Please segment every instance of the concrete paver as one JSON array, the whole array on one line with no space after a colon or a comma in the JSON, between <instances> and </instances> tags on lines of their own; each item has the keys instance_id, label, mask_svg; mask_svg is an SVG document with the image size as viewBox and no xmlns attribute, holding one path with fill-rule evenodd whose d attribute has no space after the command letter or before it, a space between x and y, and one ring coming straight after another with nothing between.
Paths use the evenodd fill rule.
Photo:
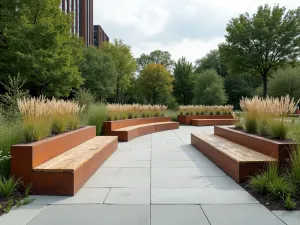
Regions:
<instances>
[{"instance_id":1,"label":"concrete paver","mask_svg":"<svg viewBox=\"0 0 300 225\"><path fill-rule=\"evenodd\" d=\"M300 211L293 211L295 212L287 211L273 211L274 214L284 222L288 225L299 225L300 223Z\"/></svg>"},{"instance_id":2,"label":"concrete paver","mask_svg":"<svg viewBox=\"0 0 300 225\"><path fill-rule=\"evenodd\" d=\"M111 188L111 189L104 203L107 204L150 204L150 188Z\"/></svg>"}]
</instances>

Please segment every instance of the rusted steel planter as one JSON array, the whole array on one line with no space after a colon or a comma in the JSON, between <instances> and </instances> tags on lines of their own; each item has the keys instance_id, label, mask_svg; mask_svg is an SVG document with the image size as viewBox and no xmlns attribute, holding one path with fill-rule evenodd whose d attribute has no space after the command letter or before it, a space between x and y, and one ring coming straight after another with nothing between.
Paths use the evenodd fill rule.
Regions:
<instances>
[{"instance_id":1,"label":"rusted steel planter","mask_svg":"<svg viewBox=\"0 0 300 225\"><path fill-rule=\"evenodd\" d=\"M276 159L281 163L285 162L289 158L292 151L297 147L296 143L288 140L280 141L270 139L266 138L256 135L249 134L241 131L226 127L222 127L214 126L214 134L236 143L249 148L266 155L272 157Z\"/></svg>"},{"instance_id":2,"label":"rusted steel planter","mask_svg":"<svg viewBox=\"0 0 300 225\"><path fill-rule=\"evenodd\" d=\"M192 125L195 126L207 126L224 125L233 125L238 121L235 119L193 119L192 121Z\"/></svg>"},{"instance_id":3,"label":"rusted steel planter","mask_svg":"<svg viewBox=\"0 0 300 225\"><path fill-rule=\"evenodd\" d=\"M11 175L20 179L26 184L32 183L32 194L55 195L74 195L87 180L99 167L107 157L109 157L117 147L117 139L110 145L106 147L97 155L73 172L44 172L34 171L34 168L77 146L95 137L96 135L96 126L89 126L72 131L29 144L22 144L11 146Z\"/></svg>"},{"instance_id":4,"label":"rusted steel planter","mask_svg":"<svg viewBox=\"0 0 300 225\"><path fill-rule=\"evenodd\" d=\"M170 117L150 117L148 118L143 118L129 119L113 121L108 121L104 122L103 127L103 134L106 135L118 136L120 141L129 141L137 137L144 135L166 130L177 129L179 128L179 122L172 122ZM131 127L129 130L125 128Z\"/></svg>"},{"instance_id":5,"label":"rusted steel planter","mask_svg":"<svg viewBox=\"0 0 300 225\"><path fill-rule=\"evenodd\" d=\"M182 115L178 115L178 117L177 117L180 124L188 125L192 125L192 120L197 119L233 119L233 116L231 115L186 115L188 116Z\"/></svg>"}]
</instances>

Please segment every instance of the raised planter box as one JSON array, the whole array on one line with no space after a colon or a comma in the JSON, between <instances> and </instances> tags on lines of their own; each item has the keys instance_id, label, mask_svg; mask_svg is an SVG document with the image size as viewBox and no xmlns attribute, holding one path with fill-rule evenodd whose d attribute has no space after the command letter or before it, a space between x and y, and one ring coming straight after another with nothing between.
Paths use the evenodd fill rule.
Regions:
<instances>
[{"instance_id":1,"label":"raised planter box","mask_svg":"<svg viewBox=\"0 0 300 225\"><path fill-rule=\"evenodd\" d=\"M236 143L271 157L277 159L281 163L285 162L289 157L291 153L298 145L294 142L286 140L287 141L279 141L266 138L256 135L249 134L241 131L226 127L222 127L214 126L214 134Z\"/></svg>"},{"instance_id":2,"label":"raised planter box","mask_svg":"<svg viewBox=\"0 0 300 225\"><path fill-rule=\"evenodd\" d=\"M233 125L235 124L237 120L233 119L193 119L192 121L192 125L195 126L207 126L224 125Z\"/></svg>"},{"instance_id":3,"label":"raised planter box","mask_svg":"<svg viewBox=\"0 0 300 225\"><path fill-rule=\"evenodd\" d=\"M148 118L143 118L131 119L112 121L108 121L104 122L103 127L103 135L109 135L118 136L120 141L129 141L137 137L144 135L166 130L177 129L179 128L179 122L172 122L170 117L150 117Z\"/></svg>"},{"instance_id":4,"label":"raised planter box","mask_svg":"<svg viewBox=\"0 0 300 225\"><path fill-rule=\"evenodd\" d=\"M233 116L231 115L187 115L189 116L182 115L178 115L178 120L180 124L188 125L192 125L192 120L197 119L233 119Z\"/></svg>"},{"instance_id":5,"label":"raised planter box","mask_svg":"<svg viewBox=\"0 0 300 225\"><path fill-rule=\"evenodd\" d=\"M66 152L87 141L96 137L96 130L95 126L89 126L55 136L36 142L28 144L22 144L11 146L11 175L22 180L26 184L32 183L32 194L55 195L74 195L89 178L99 167L109 155L111 155L117 147L117 138L108 145L103 146L104 149L100 151L77 169L73 171L64 171L63 167L61 170L48 172L34 171L35 168Z\"/></svg>"}]
</instances>

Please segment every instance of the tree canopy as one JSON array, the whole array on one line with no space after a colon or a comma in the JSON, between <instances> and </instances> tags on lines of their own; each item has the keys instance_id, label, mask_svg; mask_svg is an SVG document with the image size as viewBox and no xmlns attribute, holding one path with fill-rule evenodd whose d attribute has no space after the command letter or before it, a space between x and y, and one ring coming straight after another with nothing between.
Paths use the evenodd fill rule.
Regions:
<instances>
[{"instance_id":1,"label":"tree canopy","mask_svg":"<svg viewBox=\"0 0 300 225\"><path fill-rule=\"evenodd\" d=\"M173 78L170 74L170 73L164 66L160 64L156 64L152 63L145 67L145 69L141 71L141 74L138 79L139 85L140 85L142 94L144 95L148 102L150 102L153 104L157 104L160 98L170 94L172 93L173 85L172 87Z\"/></svg>"},{"instance_id":2,"label":"tree canopy","mask_svg":"<svg viewBox=\"0 0 300 225\"><path fill-rule=\"evenodd\" d=\"M208 105L221 105L226 103L227 99L227 97L224 88L224 82L222 77L218 75L216 71L211 69L203 71L197 78L196 77L194 92L194 102L195 104Z\"/></svg>"},{"instance_id":3,"label":"tree canopy","mask_svg":"<svg viewBox=\"0 0 300 225\"><path fill-rule=\"evenodd\" d=\"M192 63L187 61L186 58L182 57L182 58L178 60L175 64L174 71L174 89L173 93L178 103L181 104L188 105L192 103L193 93L194 83L194 79L193 68Z\"/></svg>"},{"instance_id":4,"label":"tree canopy","mask_svg":"<svg viewBox=\"0 0 300 225\"><path fill-rule=\"evenodd\" d=\"M117 74L115 65L111 55L108 54L94 47L91 46L84 50L84 61L82 64L81 69L83 76L85 80L84 86L92 92L96 98L96 99L101 101L105 100L113 95L116 88L115 84L116 82Z\"/></svg>"},{"instance_id":5,"label":"tree canopy","mask_svg":"<svg viewBox=\"0 0 300 225\"><path fill-rule=\"evenodd\" d=\"M247 72L261 77L263 82L263 95L267 96L267 80L271 73L286 62L295 60L300 54L300 7L295 10L291 10L287 11L285 7L280 7L276 5L272 8L267 4L259 7L257 12L252 17L247 13L241 15L237 18L231 19L226 29L227 31L226 42L220 45L219 47L222 58L228 63L230 70L236 73L240 73Z\"/></svg>"},{"instance_id":6,"label":"tree canopy","mask_svg":"<svg viewBox=\"0 0 300 225\"><path fill-rule=\"evenodd\" d=\"M1 77L4 77L4 81L8 75L14 76L20 73L21 78L26 80L24 87L30 90L32 95L40 95L60 97L68 96L73 88L78 88L83 82L78 66L82 58L82 52L83 42L78 37L71 35L70 31L72 26L72 17L61 11L59 7L60 0L22 0L18 1L13 1L18 9L10 11L6 9L7 13L5 19L17 19L9 22L1 20L0 25L4 39L1 45L3 46L0 58L1 64Z\"/></svg>"},{"instance_id":7,"label":"tree canopy","mask_svg":"<svg viewBox=\"0 0 300 225\"><path fill-rule=\"evenodd\" d=\"M131 80L133 77L136 70L136 61L133 56L131 50L130 46L125 44L122 40L115 39L112 43L108 42L105 42L101 44L101 48L100 49L111 56L115 64L116 68L117 75L116 84L116 102L122 102L122 97L125 92L130 86Z\"/></svg>"},{"instance_id":8,"label":"tree canopy","mask_svg":"<svg viewBox=\"0 0 300 225\"><path fill-rule=\"evenodd\" d=\"M282 68L275 72L272 77L269 81L269 95L274 97L278 97L282 96L289 95L294 98L297 102L300 98L300 66L298 66L294 68L290 66L286 68Z\"/></svg>"},{"instance_id":9,"label":"tree canopy","mask_svg":"<svg viewBox=\"0 0 300 225\"><path fill-rule=\"evenodd\" d=\"M195 64L195 73L201 73L206 70L209 69L214 69L217 73L223 77L227 76L228 72L228 69L221 58L219 50L211 50L208 54L200 59L196 60Z\"/></svg>"},{"instance_id":10,"label":"tree canopy","mask_svg":"<svg viewBox=\"0 0 300 225\"><path fill-rule=\"evenodd\" d=\"M152 63L159 64L161 64L169 70L172 70L174 63L174 62L171 57L171 55L169 52L160 50L156 50L148 54L142 54L138 59L137 57L138 70L139 72L143 70L146 66Z\"/></svg>"}]
</instances>

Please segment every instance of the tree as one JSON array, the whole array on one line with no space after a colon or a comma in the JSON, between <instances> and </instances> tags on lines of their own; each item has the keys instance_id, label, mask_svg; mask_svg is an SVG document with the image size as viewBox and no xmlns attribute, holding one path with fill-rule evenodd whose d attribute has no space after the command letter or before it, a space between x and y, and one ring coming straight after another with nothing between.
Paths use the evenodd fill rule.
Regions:
<instances>
[{"instance_id":1,"label":"tree","mask_svg":"<svg viewBox=\"0 0 300 225\"><path fill-rule=\"evenodd\" d=\"M224 82L222 77L218 75L216 71L211 69L207 70L206 70L199 75L196 79L194 91L194 102L195 104L208 105L221 105L226 103L227 99L227 97L224 88Z\"/></svg>"},{"instance_id":2,"label":"tree","mask_svg":"<svg viewBox=\"0 0 300 225\"><path fill-rule=\"evenodd\" d=\"M78 88L83 82L78 66L82 58L82 54L83 42L78 37L71 35L70 31L72 26L72 15L67 15L59 9L60 0L19 0L17 6L19 18L16 23L6 23L5 32L6 45L1 55L2 68L0 76L7 77L9 74L14 75L20 73L21 78L26 80L24 87L30 90L32 95L44 95L48 97L59 97L68 96L73 88Z\"/></svg>"},{"instance_id":3,"label":"tree","mask_svg":"<svg viewBox=\"0 0 300 225\"><path fill-rule=\"evenodd\" d=\"M201 73L204 71L208 69L212 69L216 70L217 73L223 77L227 76L228 74L228 69L221 58L219 50L211 50L207 55L200 59L196 60L195 73Z\"/></svg>"},{"instance_id":4,"label":"tree","mask_svg":"<svg viewBox=\"0 0 300 225\"><path fill-rule=\"evenodd\" d=\"M277 97L279 97L287 95L287 94L294 98L297 102L300 98L300 66L298 66L294 68L290 67L280 69L274 73L272 77L269 81L269 92L270 96Z\"/></svg>"},{"instance_id":5,"label":"tree","mask_svg":"<svg viewBox=\"0 0 300 225\"><path fill-rule=\"evenodd\" d=\"M178 103L181 104L187 105L192 103L194 85L194 81L193 68L192 63L188 62L183 56L182 58L178 60L175 64L174 73L174 89L173 94L175 97Z\"/></svg>"},{"instance_id":6,"label":"tree","mask_svg":"<svg viewBox=\"0 0 300 225\"><path fill-rule=\"evenodd\" d=\"M253 76L249 74L243 74L239 75L230 75L225 78L224 83L225 88L228 98L228 104L232 104L235 108L239 108L239 102L242 97L253 97L255 94L255 90L259 85L259 78L253 80Z\"/></svg>"},{"instance_id":7,"label":"tree","mask_svg":"<svg viewBox=\"0 0 300 225\"><path fill-rule=\"evenodd\" d=\"M275 5L272 10L268 5L259 6L257 13L251 17L248 13L243 14L236 18L231 19L227 27L226 42L219 46L220 52L222 57L226 62L234 73L240 73L247 72L261 77L263 82L263 94L265 98L267 95L267 84L268 76L275 70L286 62L295 60L300 54L300 7L295 10L290 10L286 12L286 8Z\"/></svg>"},{"instance_id":8,"label":"tree","mask_svg":"<svg viewBox=\"0 0 300 225\"><path fill-rule=\"evenodd\" d=\"M84 87L88 89L93 93L97 100L102 101L113 95L116 89L115 85L117 77L116 67L111 55L108 54L94 47L91 46L84 50L84 61L82 64L81 69L84 79L85 77Z\"/></svg>"},{"instance_id":9,"label":"tree","mask_svg":"<svg viewBox=\"0 0 300 225\"><path fill-rule=\"evenodd\" d=\"M141 58L137 58L138 70L139 72L143 70L146 66L152 63L159 64L161 64L169 70L171 71L174 64L174 62L171 58L171 54L168 52L166 51L156 50L147 55L148 54L143 54L139 57Z\"/></svg>"},{"instance_id":10,"label":"tree","mask_svg":"<svg viewBox=\"0 0 300 225\"><path fill-rule=\"evenodd\" d=\"M141 74L138 79L139 84L141 89L140 90L147 100L153 104L157 104L159 100L159 98L164 97L167 95L169 96L172 92L173 87L172 85L173 79L169 72L164 66L160 64L156 64L152 63L145 67L145 69L141 71Z\"/></svg>"},{"instance_id":11,"label":"tree","mask_svg":"<svg viewBox=\"0 0 300 225\"><path fill-rule=\"evenodd\" d=\"M116 86L116 102L122 102L122 97L125 92L130 86L130 84L136 70L136 61L133 57L130 46L125 44L124 44L122 40L115 39L112 43L108 42L106 42L102 43L100 49L104 52L110 55L111 55L116 67L117 76L115 84Z\"/></svg>"}]
</instances>

